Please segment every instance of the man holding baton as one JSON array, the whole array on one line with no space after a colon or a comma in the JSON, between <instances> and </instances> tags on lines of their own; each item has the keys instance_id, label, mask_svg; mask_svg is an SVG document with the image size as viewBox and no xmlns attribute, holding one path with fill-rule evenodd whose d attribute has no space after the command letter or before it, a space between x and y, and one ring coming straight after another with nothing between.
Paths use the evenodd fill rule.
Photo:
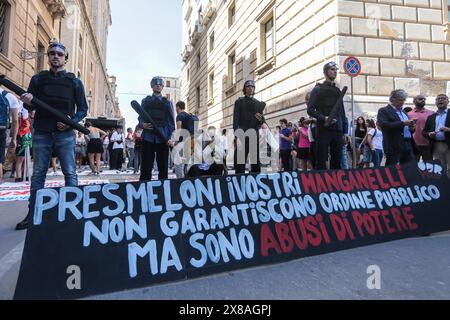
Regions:
<instances>
[{"instance_id":1,"label":"man holding baton","mask_svg":"<svg viewBox=\"0 0 450 320\"><path fill-rule=\"evenodd\" d=\"M326 163L328 159L328 150L330 150L331 157L330 164L330 169L341 169L341 164L344 141L344 136L347 136L348 128L348 120L345 113L342 96L345 91L341 91L336 85L335 81L338 73L338 68L335 62L329 62L324 67L325 82L316 85L311 94L307 109L308 115L317 119L317 129L316 156L317 162L316 169L321 170L327 170Z\"/></svg>"},{"instance_id":2,"label":"man holding baton","mask_svg":"<svg viewBox=\"0 0 450 320\"><path fill-rule=\"evenodd\" d=\"M155 132L155 128L151 123L147 123L145 119L141 116L139 118L139 127L143 128L142 164L140 181L150 181L152 178L153 165L156 157L158 169L158 179L163 180L168 178L168 170L169 148L170 140L175 129L175 125L174 110L172 102L162 96L162 91L164 87L164 83L163 79L159 77L154 77L151 82L151 86L153 91L153 95L147 97L143 100L141 105L143 110L151 117L159 130L163 134L165 139L161 139Z\"/></svg>"},{"instance_id":3,"label":"man holding baton","mask_svg":"<svg viewBox=\"0 0 450 320\"><path fill-rule=\"evenodd\" d=\"M68 53L64 45L58 42L51 42L47 52L50 69L32 77L27 93L22 95L21 99L30 110L34 97L46 103L59 112L78 123L87 116L88 106L82 81L73 74L67 72L65 67L69 57ZM57 155L60 160L66 186L78 186L75 155L76 136L73 129L60 121L51 114L38 108L35 113L33 138L34 162L33 174L31 184L31 190L38 190L44 188L46 176L52 152L52 147L54 144ZM16 229L20 230L28 228L28 217L17 225Z\"/></svg>"}]
</instances>

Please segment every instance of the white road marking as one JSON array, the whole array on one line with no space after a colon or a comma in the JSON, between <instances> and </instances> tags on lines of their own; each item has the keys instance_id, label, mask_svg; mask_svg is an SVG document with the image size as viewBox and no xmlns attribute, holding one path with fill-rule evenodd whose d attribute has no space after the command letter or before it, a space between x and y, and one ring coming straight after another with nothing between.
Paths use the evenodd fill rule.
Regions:
<instances>
[{"instance_id":1,"label":"white road marking","mask_svg":"<svg viewBox=\"0 0 450 320\"><path fill-rule=\"evenodd\" d=\"M0 279L18 262L21 260L24 247L24 241L20 243L14 248L4 256L0 259Z\"/></svg>"}]
</instances>

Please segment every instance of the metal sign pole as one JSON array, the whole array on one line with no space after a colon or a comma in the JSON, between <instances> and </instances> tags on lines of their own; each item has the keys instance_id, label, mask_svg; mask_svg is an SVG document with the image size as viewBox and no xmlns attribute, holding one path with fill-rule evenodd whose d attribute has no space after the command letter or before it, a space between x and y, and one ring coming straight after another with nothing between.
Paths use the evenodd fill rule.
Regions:
<instances>
[{"instance_id":1,"label":"metal sign pole","mask_svg":"<svg viewBox=\"0 0 450 320\"><path fill-rule=\"evenodd\" d=\"M354 96L354 77L351 77L351 111L352 115L351 116L352 119L351 123L352 127L352 138L351 136L352 142L352 166L354 170L357 166L356 161L356 145L355 136L356 138L355 131L355 115Z\"/></svg>"}]
</instances>

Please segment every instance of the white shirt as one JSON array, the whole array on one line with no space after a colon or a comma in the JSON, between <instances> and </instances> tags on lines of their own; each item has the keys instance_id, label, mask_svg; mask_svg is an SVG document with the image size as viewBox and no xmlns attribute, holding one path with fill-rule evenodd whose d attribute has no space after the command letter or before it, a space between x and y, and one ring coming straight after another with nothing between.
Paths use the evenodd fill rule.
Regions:
<instances>
[{"instance_id":1,"label":"white shirt","mask_svg":"<svg viewBox=\"0 0 450 320\"><path fill-rule=\"evenodd\" d=\"M21 105L20 106L19 100L12 94L10 93L6 95L6 99L7 99L9 103L10 109L19 109ZM0 88L0 94L1 94L6 90L4 90Z\"/></svg>"},{"instance_id":2,"label":"white shirt","mask_svg":"<svg viewBox=\"0 0 450 320\"><path fill-rule=\"evenodd\" d=\"M383 134L381 130L379 129L371 129L369 132L369 136L370 134L373 138L372 139L372 143L375 149L382 150L383 150Z\"/></svg>"},{"instance_id":3,"label":"white shirt","mask_svg":"<svg viewBox=\"0 0 450 320\"><path fill-rule=\"evenodd\" d=\"M22 115L22 119L24 120L28 119L29 115L29 114L28 110L24 107L22 102L20 100L19 103L20 107L19 109L19 113L23 114Z\"/></svg>"},{"instance_id":4,"label":"white shirt","mask_svg":"<svg viewBox=\"0 0 450 320\"><path fill-rule=\"evenodd\" d=\"M222 136L220 137L221 147L223 151L227 151L228 149L228 141L227 136Z\"/></svg>"},{"instance_id":5,"label":"white shirt","mask_svg":"<svg viewBox=\"0 0 450 320\"><path fill-rule=\"evenodd\" d=\"M113 150L118 149L123 149L124 147L123 139L124 140L123 134L119 134L116 130L112 135L111 140L112 143L114 140L113 149ZM120 144L115 141L123 141Z\"/></svg>"}]
</instances>

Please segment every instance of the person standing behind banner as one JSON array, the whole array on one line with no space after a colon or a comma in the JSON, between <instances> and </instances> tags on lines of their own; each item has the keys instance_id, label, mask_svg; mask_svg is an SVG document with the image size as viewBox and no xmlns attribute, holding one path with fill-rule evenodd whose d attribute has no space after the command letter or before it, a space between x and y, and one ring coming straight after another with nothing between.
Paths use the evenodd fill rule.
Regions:
<instances>
[{"instance_id":1,"label":"person standing behind banner","mask_svg":"<svg viewBox=\"0 0 450 320\"><path fill-rule=\"evenodd\" d=\"M290 157L291 159L292 139L292 133L291 129L287 127L288 123L289 122L285 119L281 119L280 122L280 128L281 126L280 135L280 156L282 164L282 171L292 171L291 162Z\"/></svg>"},{"instance_id":2,"label":"person standing behind banner","mask_svg":"<svg viewBox=\"0 0 450 320\"><path fill-rule=\"evenodd\" d=\"M338 69L336 63L330 62L325 65L323 69L326 80L321 84L317 84L311 93L307 111L310 116L317 119L317 135L316 139L317 157L317 164L316 169L323 170L328 169L326 164L329 157L329 150L331 155L330 166L331 169L341 169L341 165L344 140L344 136L347 136L348 128L348 121L345 112L343 101L339 101L341 95L341 91L336 85L335 81L337 77ZM332 119L329 126L325 125L334 107L338 103L340 104L340 108L336 118Z\"/></svg>"},{"instance_id":3,"label":"person standing behind banner","mask_svg":"<svg viewBox=\"0 0 450 320\"><path fill-rule=\"evenodd\" d=\"M414 160L412 134L415 129L415 121L410 119L407 114L403 111L403 107L408 96L408 95L404 90L400 89L391 92L389 105L380 109L378 113L378 123L383 133L383 148L386 155L386 166L408 163Z\"/></svg>"},{"instance_id":4,"label":"person standing behind banner","mask_svg":"<svg viewBox=\"0 0 450 320\"><path fill-rule=\"evenodd\" d=\"M76 147L75 151L76 155L76 162L79 169L81 169L83 163L83 159L86 157L87 153L87 144L86 139L84 134L80 132L78 132L76 140Z\"/></svg>"},{"instance_id":5,"label":"person standing behind banner","mask_svg":"<svg viewBox=\"0 0 450 320\"><path fill-rule=\"evenodd\" d=\"M135 157L134 174L136 174L140 171L141 167L142 157L142 148L143 144L142 129L137 126L135 129L134 137L135 145Z\"/></svg>"},{"instance_id":6,"label":"person standing behind banner","mask_svg":"<svg viewBox=\"0 0 450 320\"><path fill-rule=\"evenodd\" d=\"M228 146L227 131L228 130L224 129L222 130L222 134L219 141L220 143L220 147L223 153L223 159L224 175L228 175L227 159L228 153Z\"/></svg>"},{"instance_id":7,"label":"person standing behind banner","mask_svg":"<svg viewBox=\"0 0 450 320\"><path fill-rule=\"evenodd\" d=\"M243 90L244 96L238 99L235 103L233 117L233 128L235 135L235 139L234 143L235 147L234 163L236 174L244 174L246 170L246 165L249 158L251 166L250 171L252 173L260 173L261 169L259 149L259 130L264 121L262 110L264 111L265 103L261 102L254 98L256 86L254 80L249 80L245 82ZM253 134L256 139L256 154L249 154L252 147L250 145L251 141L249 136L239 138L236 134L238 130L242 130L244 134L247 132Z\"/></svg>"},{"instance_id":8,"label":"person standing behind banner","mask_svg":"<svg viewBox=\"0 0 450 320\"><path fill-rule=\"evenodd\" d=\"M141 176L139 181L148 181L152 180L153 165L156 157L158 169L158 180L164 180L168 178L169 147L171 137L175 130L175 124L174 109L171 101L162 96L162 91L164 87L164 80L160 77L154 77L151 82L151 86L154 94L145 98L142 102L142 107L152 118L164 136L164 141L155 134L153 125L150 123L146 123L144 118L139 117L139 126L144 129L142 155Z\"/></svg>"},{"instance_id":9,"label":"person standing behind banner","mask_svg":"<svg viewBox=\"0 0 450 320\"><path fill-rule=\"evenodd\" d=\"M413 139L417 148L417 152L416 159L418 163L421 159L425 162L429 162L433 160L433 156L431 144L429 140L423 136L423 130L425 126L427 120L434 112L426 108L426 97L423 95L419 95L414 98L414 102L415 108L408 113L409 118L416 121L416 131L414 132Z\"/></svg>"},{"instance_id":10,"label":"person standing behind banner","mask_svg":"<svg viewBox=\"0 0 450 320\"><path fill-rule=\"evenodd\" d=\"M299 121L300 127L299 131L298 150L298 156L300 163L300 169L303 171L312 170L312 164L310 155L311 153L311 143L309 139L309 125L310 121L303 116Z\"/></svg>"},{"instance_id":11,"label":"person standing behind banner","mask_svg":"<svg viewBox=\"0 0 450 320\"><path fill-rule=\"evenodd\" d=\"M428 118L424 129L422 135L431 141L434 160L439 160L450 179L450 114L448 111L449 97L444 94L440 94L436 99L437 112Z\"/></svg>"},{"instance_id":12,"label":"person standing behind banner","mask_svg":"<svg viewBox=\"0 0 450 320\"><path fill-rule=\"evenodd\" d=\"M374 165L375 168L379 168L383 159L383 134L379 126L375 124L374 123L374 128L370 128L368 134L368 138L367 138L370 150L371 150L372 154L372 161Z\"/></svg>"},{"instance_id":13,"label":"person standing behind banner","mask_svg":"<svg viewBox=\"0 0 450 320\"><path fill-rule=\"evenodd\" d=\"M9 147L10 150L15 150L17 142L18 122L18 115L20 106L18 99L10 93L0 88L0 182L3 178L3 165L5 161L6 148L7 136L7 130L9 125L10 119L12 119L10 132L11 140Z\"/></svg>"},{"instance_id":14,"label":"person standing behind banner","mask_svg":"<svg viewBox=\"0 0 450 320\"><path fill-rule=\"evenodd\" d=\"M24 167L23 167L25 160L27 147L29 150L29 161L31 161L32 151L32 138L28 111L21 105L19 113L19 122L17 138L16 158L15 175L15 182L22 182L24 179ZM26 178L28 182L28 177L26 177Z\"/></svg>"},{"instance_id":15,"label":"person standing behind banner","mask_svg":"<svg viewBox=\"0 0 450 320\"><path fill-rule=\"evenodd\" d=\"M128 159L128 162L127 169L134 169L135 163L134 165L135 159L135 145L133 129L128 127L127 131L126 142L126 151Z\"/></svg>"},{"instance_id":16,"label":"person standing behind banner","mask_svg":"<svg viewBox=\"0 0 450 320\"><path fill-rule=\"evenodd\" d=\"M365 117L359 116L356 121L355 136L356 157L356 166L359 167L361 163L361 145L363 141L366 137L368 129L367 128L366 120L363 118Z\"/></svg>"},{"instance_id":17,"label":"person standing behind banner","mask_svg":"<svg viewBox=\"0 0 450 320\"><path fill-rule=\"evenodd\" d=\"M91 122L86 122L85 127L91 132L88 136L88 143L87 150L89 161L90 166L93 175L100 175L101 160L101 156L104 151L103 148L103 144L102 139L106 136L106 132L92 126Z\"/></svg>"},{"instance_id":18,"label":"person standing behind banner","mask_svg":"<svg viewBox=\"0 0 450 320\"><path fill-rule=\"evenodd\" d=\"M192 123L191 116L185 111L186 105L184 101L180 101L176 103L176 111L177 115L176 120L176 132L175 141L174 145L177 146L179 144L184 147L182 149L185 153L188 146L185 145L186 141L183 141L184 137L181 134L181 130L183 129L190 132L191 138L191 148L193 145L193 133L194 135L193 126L194 124ZM176 157L174 167L174 171L177 179L182 179L185 175L185 169L186 165L185 160L179 157Z\"/></svg>"},{"instance_id":19,"label":"person standing behind banner","mask_svg":"<svg viewBox=\"0 0 450 320\"><path fill-rule=\"evenodd\" d=\"M109 165L110 157L109 148L110 140L109 135L110 137L110 132L111 131L107 130L103 140L103 149L104 151L102 156L103 164L106 168L107 165Z\"/></svg>"},{"instance_id":20,"label":"person standing behind banner","mask_svg":"<svg viewBox=\"0 0 450 320\"><path fill-rule=\"evenodd\" d=\"M119 125L113 133L110 139L110 143L112 143L112 152L110 158L110 170L122 170L123 159L124 155L124 142L123 127Z\"/></svg>"}]
</instances>

